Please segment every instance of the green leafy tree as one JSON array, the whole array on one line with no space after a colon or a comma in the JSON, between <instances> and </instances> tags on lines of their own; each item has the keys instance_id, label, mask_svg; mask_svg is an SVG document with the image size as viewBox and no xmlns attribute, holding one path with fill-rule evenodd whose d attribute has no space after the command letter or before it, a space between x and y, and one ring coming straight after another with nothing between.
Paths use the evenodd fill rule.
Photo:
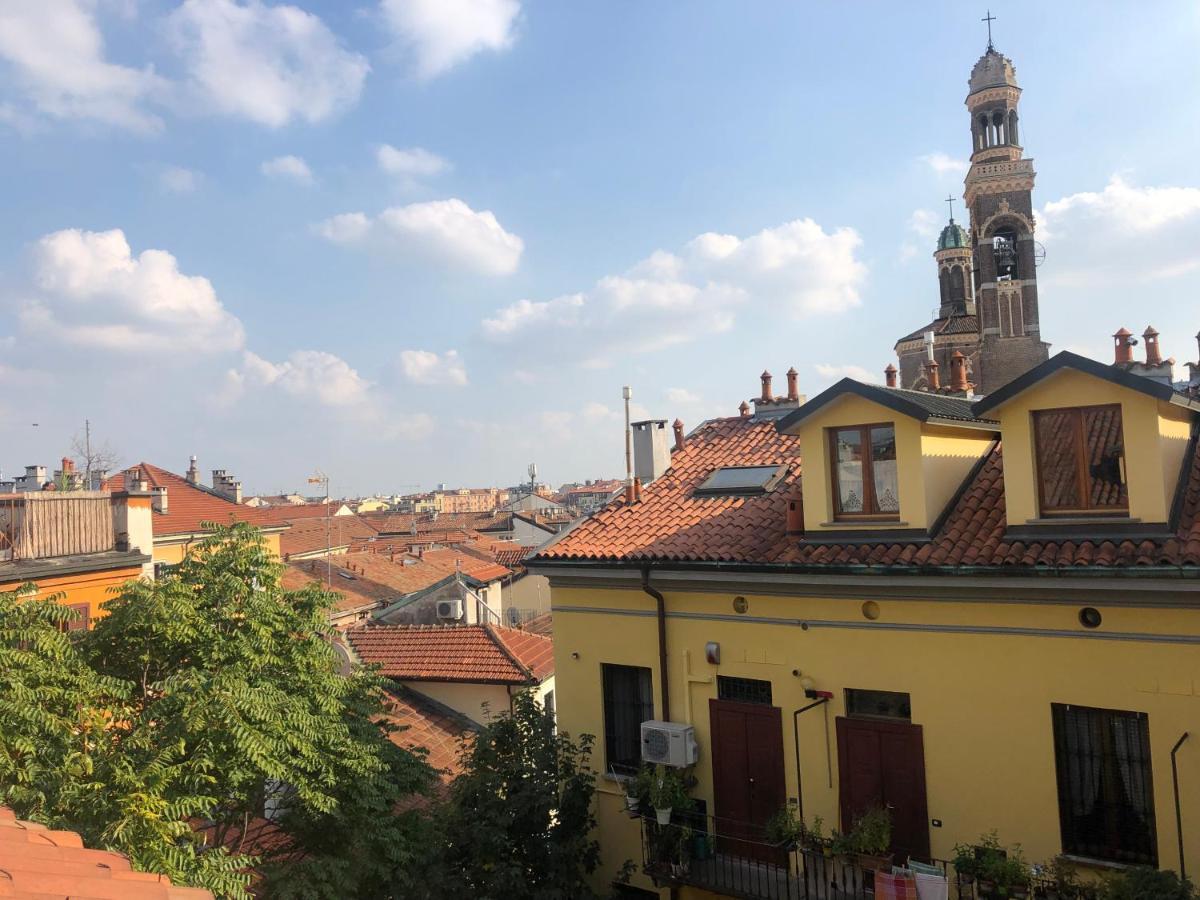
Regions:
<instances>
[{"instance_id":1,"label":"green leafy tree","mask_svg":"<svg viewBox=\"0 0 1200 900\"><path fill-rule=\"evenodd\" d=\"M1109 878L1104 884L1100 893L1103 900L1191 900L1195 895L1192 884L1186 878L1182 879L1174 871L1160 870L1149 867L1136 867Z\"/></svg>"},{"instance_id":2,"label":"green leafy tree","mask_svg":"<svg viewBox=\"0 0 1200 900\"><path fill-rule=\"evenodd\" d=\"M546 900L595 897L587 881L599 864L599 846L592 836L595 823L594 809L595 773L588 767L593 738L586 734L577 741L556 731L553 722L529 691L514 695L512 712L493 720L464 749L465 771L452 784L449 802L442 814L445 883L437 886L438 895L480 898Z\"/></svg>"},{"instance_id":3,"label":"green leafy tree","mask_svg":"<svg viewBox=\"0 0 1200 900\"><path fill-rule=\"evenodd\" d=\"M137 867L166 873L175 881L207 887L219 896L245 897L252 852L263 877L258 893L283 897L384 897L396 869L416 854L417 814L399 810L404 801L429 786L433 773L417 756L394 745L379 722L383 710L380 680L366 671L342 676L327 622L334 596L314 586L287 592L280 585L281 570L259 533L244 525L214 529L169 576L154 582L129 582L107 606L109 614L73 642L58 631L66 612L47 602L0 603L0 637L15 666L3 665L0 708L0 789L19 814L82 832L89 841L128 853ZM267 841L247 841L247 834L267 834ZM93 736L81 746L79 733Z\"/></svg>"}]
</instances>

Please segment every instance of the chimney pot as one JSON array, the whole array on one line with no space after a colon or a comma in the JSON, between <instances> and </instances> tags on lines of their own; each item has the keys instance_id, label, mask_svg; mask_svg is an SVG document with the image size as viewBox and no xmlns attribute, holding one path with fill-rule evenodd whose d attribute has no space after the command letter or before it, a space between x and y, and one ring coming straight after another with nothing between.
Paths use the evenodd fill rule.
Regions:
<instances>
[{"instance_id":1,"label":"chimney pot","mask_svg":"<svg viewBox=\"0 0 1200 900\"><path fill-rule=\"evenodd\" d=\"M744 400L739 406L738 409L741 417L745 418L750 416L750 407L748 402Z\"/></svg>"},{"instance_id":2,"label":"chimney pot","mask_svg":"<svg viewBox=\"0 0 1200 900\"><path fill-rule=\"evenodd\" d=\"M152 507L154 511L163 514L167 514L169 509L168 502L168 490L166 486L155 486L152 490Z\"/></svg>"},{"instance_id":3,"label":"chimney pot","mask_svg":"<svg viewBox=\"0 0 1200 900\"><path fill-rule=\"evenodd\" d=\"M889 363L884 371L885 377L886 387L893 388L897 387L897 370L894 364Z\"/></svg>"},{"instance_id":4,"label":"chimney pot","mask_svg":"<svg viewBox=\"0 0 1200 900\"><path fill-rule=\"evenodd\" d=\"M954 392L965 393L969 388L966 372L966 357L959 351L955 351L951 359L951 387Z\"/></svg>"},{"instance_id":5,"label":"chimney pot","mask_svg":"<svg viewBox=\"0 0 1200 900\"><path fill-rule=\"evenodd\" d=\"M640 477L635 477L633 486L634 502L640 503L641 499L642 481Z\"/></svg>"},{"instance_id":6,"label":"chimney pot","mask_svg":"<svg viewBox=\"0 0 1200 900\"><path fill-rule=\"evenodd\" d=\"M1132 333L1122 326L1113 336L1114 340L1114 365L1121 365L1133 362L1133 348Z\"/></svg>"},{"instance_id":7,"label":"chimney pot","mask_svg":"<svg viewBox=\"0 0 1200 900\"><path fill-rule=\"evenodd\" d=\"M935 392L940 390L939 364L933 360L929 360L926 364L927 381L929 391Z\"/></svg>"},{"instance_id":8,"label":"chimney pot","mask_svg":"<svg viewBox=\"0 0 1200 900\"><path fill-rule=\"evenodd\" d=\"M674 442L674 450L679 451L684 450L684 424L681 419L677 419L673 422Z\"/></svg>"},{"instance_id":9,"label":"chimney pot","mask_svg":"<svg viewBox=\"0 0 1200 900\"><path fill-rule=\"evenodd\" d=\"M762 386L761 391L761 400L765 402L770 402L773 398L771 387L772 377L770 371L764 370L760 377Z\"/></svg>"},{"instance_id":10,"label":"chimney pot","mask_svg":"<svg viewBox=\"0 0 1200 900\"><path fill-rule=\"evenodd\" d=\"M787 380L787 399L794 401L799 399L798 382L798 374L794 367L791 367L786 374Z\"/></svg>"},{"instance_id":11,"label":"chimney pot","mask_svg":"<svg viewBox=\"0 0 1200 900\"><path fill-rule=\"evenodd\" d=\"M803 505L800 487L796 485L788 497L787 506L786 530L789 535L803 534Z\"/></svg>"},{"instance_id":12,"label":"chimney pot","mask_svg":"<svg viewBox=\"0 0 1200 900\"><path fill-rule=\"evenodd\" d=\"M1159 335L1157 331L1152 326L1148 326L1142 335L1145 341L1146 363L1147 366L1157 366L1163 363L1158 339Z\"/></svg>"}]
</instances>

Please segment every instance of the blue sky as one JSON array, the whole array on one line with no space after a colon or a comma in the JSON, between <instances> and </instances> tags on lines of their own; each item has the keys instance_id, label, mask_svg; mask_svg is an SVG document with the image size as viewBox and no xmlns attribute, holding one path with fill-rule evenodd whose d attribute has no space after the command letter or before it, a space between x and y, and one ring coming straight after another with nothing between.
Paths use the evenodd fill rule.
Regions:
<instances>
[{"instance_id":1,"label":"blue sky","mask_svg":"<svg viewBox=\"0 0 1200 900\"><path fill-rule=\"evenodd\" d=\"M6 174L0 238L0 458L4 471L61 457L86 417L126 463L145 459L182 472L190 454L240 475L248 492L295 488L319 465L340 494L518 481L531 460L552 483L621 474L620 385L633 384L638 414L696 422L735 411L766 366L779 377L792 364L810 397L845 373L878 378L896 337L924 323L938 299L931 251L950 195L960 196L969 142L965 79L986 44L983 11L957 4L366 0L359 3L112 0L0 1L0 167ZM1022 140L1037 165L1042 333L1054 345L1107 359L1112 331L1156 325L1168 355L1194 361L1200 320L1200 185L1193 162L1200 142L1200 4L1008 3L997 14L995 45L1014 60L1022 88Z\"/></svg>"}]
</instances>

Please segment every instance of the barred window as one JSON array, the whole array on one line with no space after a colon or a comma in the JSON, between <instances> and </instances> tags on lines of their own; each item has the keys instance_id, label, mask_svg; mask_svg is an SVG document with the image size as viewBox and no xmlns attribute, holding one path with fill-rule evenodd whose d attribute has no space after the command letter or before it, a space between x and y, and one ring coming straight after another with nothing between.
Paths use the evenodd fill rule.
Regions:
<instances>
[{"instance_id":1,"label":"barred window","mask_svg":"<svg viewBox=\"0 0 1200 900\"><path fill-rule=\"evenodd\" d=\"M1157 846L1147 714L1055 704L1052 708L1061 831L1064 853L1119 863L1157 865Z\"/></svg>"},{"instance_id":2,"label":"barred window","mask_svg":"<svg viewBox=\"0 0 1200 900\"><path fill-rule=\"evenodd\" d=\"M718 699L723 700L768 705L772 705L772 685L770 681L755 679L722 676L718 676Z\"/></svg>"},{"instance_id":3,"label":"barred window","mask_svg":"<svg viewBox=\"0 0 1200 900\"><path fill-rule=\"evenodd\" d=\"M651 669L644 667L602 664L602 674L606 761L609 771L621 775L633 774L641 767L641 724L654 718Z\"/></svg>"}]
</instances>

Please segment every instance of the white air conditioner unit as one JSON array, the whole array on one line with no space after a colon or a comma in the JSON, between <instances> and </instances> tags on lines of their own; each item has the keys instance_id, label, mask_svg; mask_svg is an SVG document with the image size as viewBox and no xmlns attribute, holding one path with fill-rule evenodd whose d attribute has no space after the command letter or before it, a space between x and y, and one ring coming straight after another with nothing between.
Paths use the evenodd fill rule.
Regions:
<instances>
[{"instance_id":1,"label":"white air conditioner unit","mask_svg":"<svg viewBox=\"0 0 1200 900\"><path fill-rule=\"evenodd\" d=\"M462 618L463 612L462 600L458 598L453 599L441 600L437 602L436 612L439 619L457 620Z\"/></svg>"},{"instance_id":2,"label":"white air conditioner unit","mask_svg":"<svg viewBox=\"0 0 1200 900\"><path fill-rule=\"evenodd\" d=\"M698 750L693 726L663 721L646 721L641 724L642 761L650 763L678 767L684 767L696 763L698 758Z\"/></svg>"}]
</instances>

